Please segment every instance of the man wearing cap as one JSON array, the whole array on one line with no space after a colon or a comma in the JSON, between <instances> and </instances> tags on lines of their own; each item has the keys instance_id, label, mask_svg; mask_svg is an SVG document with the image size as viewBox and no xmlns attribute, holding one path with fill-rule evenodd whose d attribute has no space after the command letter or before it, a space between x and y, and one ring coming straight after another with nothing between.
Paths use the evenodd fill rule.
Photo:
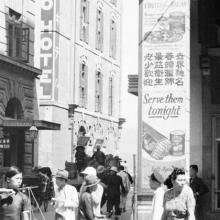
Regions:
<instances>
[{"instance_id":1,"label":"man wearing cap","mask_svg":"<svg viewBox=\"0 0 220 220\"><path fill-rule=\"evenodd\" d=\"M150 176L150 186L154 191L154 195L152 205L152 213L151 220L160 220L162 216L163 212L163 201L165 190L165 188L163 184L164 180L163 176L156 170L154 170L152 174Z\"/></svg>"},{"instance_id":2,"label":"man wearing cap","mask_svg":"<svg viewBox=\"0 0 220 220\"><path fill-rule=\"evenodd\" d=\"M92 189L91 196L93 203L93 211L95 216L98 217L102 216L101 213L101 202L104 189L100 183L99 182L93 191ZM84 191L86 191L88 187L86 185L86 178L89 174L90 175L97 177L97 173L95 168L91 167L88 167L83 171L80 173L84 175L84 180L80 189L80 198Z\"/></svg>"},{"instance_id":3,"label":"man wearing cap","mask_svg":"<svg viewBox=\"0 0 220 220\"><path fill-rule=\"evenodd\" d=\"M113 207L115 207L115 211L116 219L118 219L118 217L117 216L121 214L120 207L120 196L121 192L124 193L125 193L125 189L123 185L122 178L116 174L118 173L117 167L112 166L110 170L110 175L108 180L107 197L107 210L109 218L112 215L113 211Z\"/></svg>"},{"instance_id":4,"label":"man wearing cap","mask_svg":"<svg viewBox=\"0 0 220 220\"><path fill-rule=\"evenodd\" d=\"M94 205L92 193L93 193L97 190L98 184L100 180L94 175L90 174L89 173L86 177L85 175L84 187L86 188L85 192L84 190L80 196L79 213L78 218L79 216L79 220L95 220L96 218L94 211Z\"/></svg>"},{"instance_id":5,"label":"man wearing cap","mask_svg":"<svg viewBox=\"0 0 220 220\"><path fill-rule=\"evenodd\" d=\"M76 210L78 207L78 195L77 191L75 187L68 184L67 185L68 175L68 171L64 170L59 170L56 175L56 177L55 198L51 198L54 203L55 207L55 220L75 220L76 218Z\"/></svg>"}]
</instances>

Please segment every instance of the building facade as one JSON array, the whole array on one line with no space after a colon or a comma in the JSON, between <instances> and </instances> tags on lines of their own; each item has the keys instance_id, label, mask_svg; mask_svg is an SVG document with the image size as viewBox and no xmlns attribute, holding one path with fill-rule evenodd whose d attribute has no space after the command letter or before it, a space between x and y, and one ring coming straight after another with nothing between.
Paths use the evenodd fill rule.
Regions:
<instances>
[{"instance_id":1,"label":"building facade","mask_svg":"<svg viewBox=\"0 0 220 220\"><path fill-rule=\"evenodd\" d=\"M0 152L0 168L7 167L13 165L20 167L24 172L26 174L31 172L32 168L37 162L37 144L31 135L30 128L33 125L39 129L48 129L48 125L53 127L53 123L45 122L39 120L39 116L35 81L41 73L41 70L35 67L34 62L34 41L35 19L35 8L36 6L34 1L1 1L0 6L0 43L0 84L1 96L0 100L1 104L0 111L0 137L1 141Z\"/></svg>"},{"instance_id":2,"label":"building facade","mask_svg":"<svg viewBox=\"0 0 220 220\"><path fill-rule=\"evenodd\" d=\"M201 219L209 220L219 219L220 202L219 183L220 172L219 171L219 117L219 90L220 86L219 81L219 36L219 2L217 1L208 2L204 0L200 1L195 0L190 2L190 72L190 97L189 101L190 107L189 150L189 154L188 156L190 164L197 164L199 168L199 174L207 185L209 189L209 192L201 198L202 202L200 208ZM152 194L144 195L139 193L138 197L139 205L139 219L146 219L147 213L150 212L146 204L150 204ZM135 95L139 95L140 90L138 90L138 75L129 75L129 86L128 91ZM152 5L156 4L158 5L162 2L153 2ZM140 7L144 1L139 1ZM187 173L189 168L186 167Z\"/></svg>"},{"instance_id":3,"label":"building facade","mask_svg":"<svg viewBox=\"0 0 220 220\"><path fill-rule=\"evenodd\" d=\"M76 24L76 28L74 46L75 49L74 56L75 65L74 70L75 74L74 89L74 100L78 107L75 111L74 118L74 140L76 140L80 126L84 127L86 131L86 135L90 136L89 144L87 148L87 153L91 155L93 148L98 141L102 144L103 150L109 153L113 153L118 147L121 126L120 116L120 111L121 63L121 8L122 6L120 1L100 1L78 0L75 6Z\"/></svg>"},{"instance_id":4,"label":"building facade","mask_svg":"<svg viewBox=\"0 0 220 220\"><path fill-rule=\"evenodd\" d=\"M39 103L39 111L40 117L61 124L61 131L49 131L39 132L39 151L38 160L40 165L45 166L51 166L54 170L64 167L66 161L74 161L74 151L80 136L87 136L89 140L86 147L86 151L90 156L93 152L93 149L96 143L102 144L104 150L108 152L113 152L117 148L123 119L120 119L120 85L121 81L120 52L121 6L119 1L93 1L85 0L67 1L43 0L37 2L36 30L35 28L36 44L35 53L36 57L35 62L36 66L43 70L37 87Z\"/></svg>"}]
</instances>

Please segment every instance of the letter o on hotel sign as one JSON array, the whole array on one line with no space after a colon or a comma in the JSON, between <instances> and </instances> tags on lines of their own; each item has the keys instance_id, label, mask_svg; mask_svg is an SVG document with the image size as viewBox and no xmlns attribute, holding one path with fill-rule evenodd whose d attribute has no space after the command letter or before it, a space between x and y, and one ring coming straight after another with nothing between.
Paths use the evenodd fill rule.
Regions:
<instances>
[{"instance_id":1,"label":"letter o on hotel sign","mask_svg":"<svg viewBox=\"0 0 220 220\"><path fill-rule=\"evenodd\" d=\"M49 37L45 37L41 39L41 49L44 50L50 50L52 47L52 41Z\"/></svg>"},{"instance_id":2,"label":"letter o on hotel sign","mask_svg":"<svg viewBox=\"0 0 220 220\"><path fill-rule=\"evenodd\" d=\"M53 6L53 0L42 0L41 2L41 6L43 10L50 10Z\"/></svg>"}]
</instances>

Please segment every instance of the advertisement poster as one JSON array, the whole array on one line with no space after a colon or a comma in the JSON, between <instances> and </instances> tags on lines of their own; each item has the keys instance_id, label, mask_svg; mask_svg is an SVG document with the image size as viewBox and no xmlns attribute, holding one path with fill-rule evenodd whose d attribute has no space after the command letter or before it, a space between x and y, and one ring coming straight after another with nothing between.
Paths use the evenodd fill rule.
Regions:
<instances>
[{"instance_id":1,"label":"advertisement poster","mask_svg":"<svg viewBox=\"0 0 220 220\"><path fill-rule=\"evenodd\" d=\"M141 65L141 97L138 98L141 103L141 115L139 123L141 127L140 131L139 140L141 160L141 176L140 183L142 192L149 191L149 175L156 169L166 178L172 171L174 167L178 167L187 168L189 159L189 102L190 98L189 89L190 78L189 53L190 46L189 17L189 0L146 0L142 2L142 38L140 44L140 48L142 56Z\"/></svg>"}]
</instances>

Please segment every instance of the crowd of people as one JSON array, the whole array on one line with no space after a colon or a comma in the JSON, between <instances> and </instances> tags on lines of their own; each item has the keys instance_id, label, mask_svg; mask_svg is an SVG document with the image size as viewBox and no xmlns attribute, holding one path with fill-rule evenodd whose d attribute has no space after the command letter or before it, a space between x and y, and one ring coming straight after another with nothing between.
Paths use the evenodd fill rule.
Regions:
<instances>
[{"instance_id":1,"label":"crowd of people","mask_svg":"<svg viewBox=\"0 0 220 220\"><path fill-rule=\"evenodd\" d=\"M190 179L189 184L187 184L185 170L178 168L174 168L173 172L172 172L165 181L163 177L156 169L150 176L150 187L154 190L153 207L152 211L151 220L174 220L178 219L185 220L200 220L200 201L201 197L209 191L202 179L197 176L198 170L198 166L194 164L190 166Z\"/></svg>"},{"instance_id":2,"label":"crowd of people","mask_svg":"<svg viewBox=\"0 0 220 220\"><path fill-rule=\"evenodd\" d=\"M78 193L77 189L72 185L68 184L68 178L69 174L67 170L58 170L55 176L55 185L54 189L55 191L54 196L51 201L55 211L54 216L54 220L85 220L108 219L115 213L115 219L118 219L122 212L126 212L126 199L133 181L129 173L125 170L123 166L114 166L106 168L102 165L100 165L96 168L89 166L80 172L83 177L83 182ZM22 172L17 167L11 166L5 174L5 184L4 188L0 188L0 219L5 220L31 220L31 211L32 213L31 201L27 194L21 190L22 180Z\"/></svg>"}]
</instances>

